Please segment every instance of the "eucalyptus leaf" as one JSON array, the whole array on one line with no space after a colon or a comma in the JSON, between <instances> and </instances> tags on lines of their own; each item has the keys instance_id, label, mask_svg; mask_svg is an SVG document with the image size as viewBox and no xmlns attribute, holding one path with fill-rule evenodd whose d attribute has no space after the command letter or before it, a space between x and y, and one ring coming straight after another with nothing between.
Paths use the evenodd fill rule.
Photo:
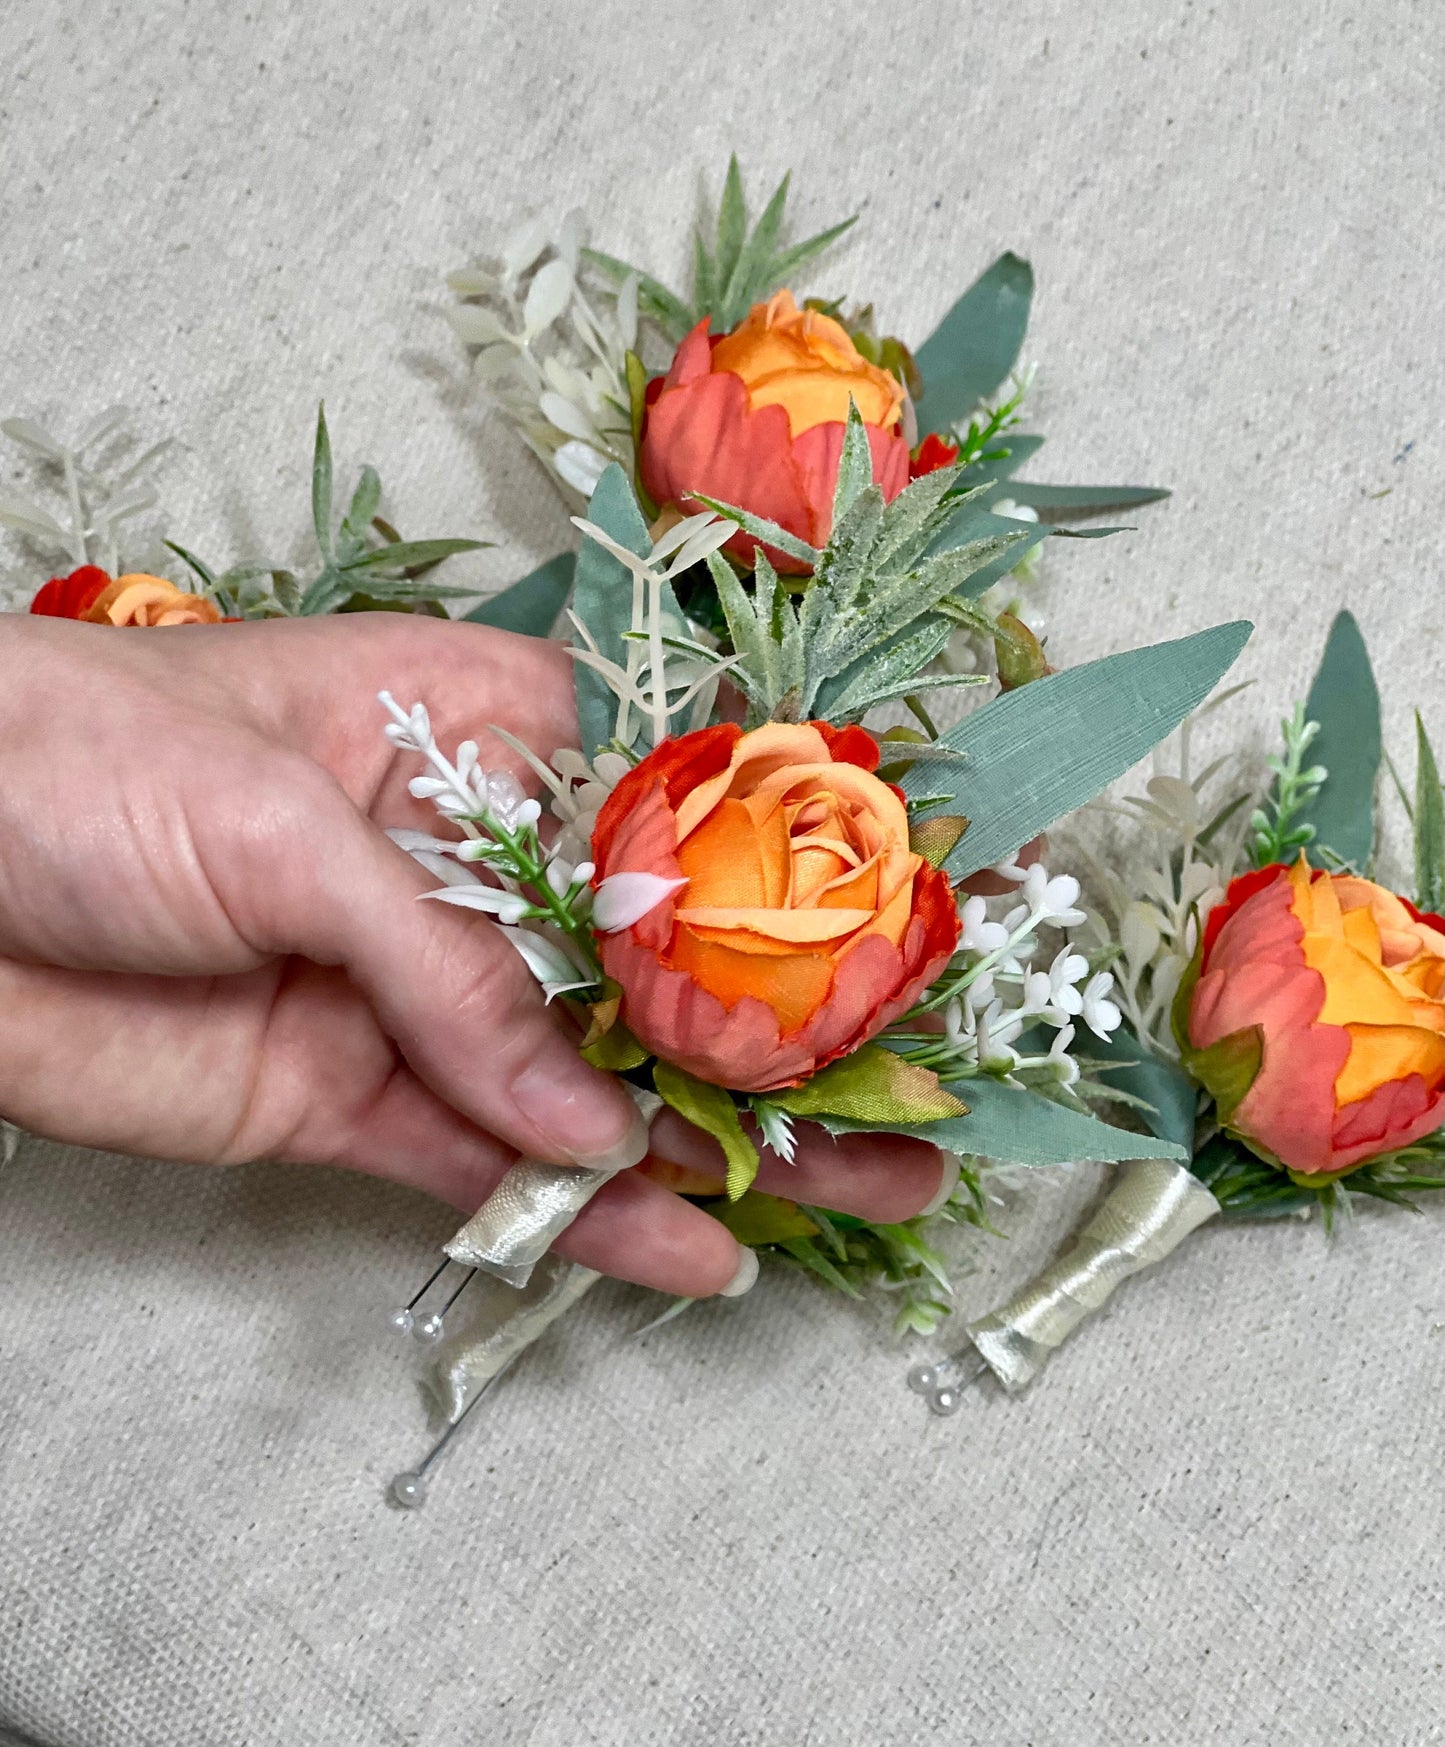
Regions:
<instances>
[{"instance_id":1,"label":"eucalyptus leaf","mask_svg":"<svg viewBox=\"0 0 1445 1747\"><path fill-rule=\"evenodd\" d=\"M1116 512L1166 499L1172 494L1167 489L1129 486L1073 486L1053 485L1010 479L1001 494L1020 504L1036 509L1045 520L1058 520L1066 516L1082 517Z\"/></svg>"},{"instance_id":2,"label":"eucalyptus leaf","mask_svg":"<svg viewBox=\"0 0 1445 1747\"><path fill-rule=\"evenodd\" d=\"M1382 750L1380 699L1365 642L1353 614L1342 610L1333 622L1321 663L1305 704L1305 718L1318 724L1320 732L1310 746L1309 758L1329 773L1317 796L1295 815L1294 825L1314 827L1313 847L1331 850L1341 861L1362 871L1369 863L1374 845L1374 797Z\"/></svg>"},{"instance_id":3,"label":"eucalyptus leaf","mask_svg":"<svg viewBox=\"0 0 1445 1747\"><path fill-rule=\"evenodd\" d=\"M1027 260L1006 252L965 292L914 355L925 388L916 408L920 432L944 431L968 417L978 404L1004 381L1016 362L1027 328L1033 289L1033 274Z\"/></svg>"},{"instance_id":4,"label":"eucalyptus leaf","mask_svg":"<svg viewBox=\"0 0 1445 1747\"><path fill-rule=\"evenodd\" d=\"M1090 1038L1086 1053L1097 1061L1110 1064L1105 1083L1123 1090L1142 1101L1144 1118L1155 1136L1193 1152L1198 1093L1195 1084L1179 1066L1163 1057L1139 1040L1127 1025L1120 1025L1108 1039Z\"/></svg>"},{"instance_id":5,"label":"eucalyptus leaf","mask_svg":"<svg viewBox=\"0 0 1445 1747\"><path fill-rule=\"evenodd\" d=\"M464 617L470 621L521 634L544 637L550 633L570 594L577 560L572 552L562 552L550 559L523 578L482 603Z\"/></svg>"},{"instance_id":6,"label":"eucalyptus leaf","mask_svg":"<svg viewBox=\"0 0 1445 1747\"><path fill-rule=\"evenodd\" d=\"M953 809L975 822L945 866L955 881L1001 861L1061 817L1079 807L1127 771L1202 702L1238 656L1253 627L1239 620L1175 641L1125 652L1045 677L994 700L946 732L938 745L966 755L966 765L940 760L927 748L901 779L905 795L949 793Z\"/></svg>"}]
</instances>

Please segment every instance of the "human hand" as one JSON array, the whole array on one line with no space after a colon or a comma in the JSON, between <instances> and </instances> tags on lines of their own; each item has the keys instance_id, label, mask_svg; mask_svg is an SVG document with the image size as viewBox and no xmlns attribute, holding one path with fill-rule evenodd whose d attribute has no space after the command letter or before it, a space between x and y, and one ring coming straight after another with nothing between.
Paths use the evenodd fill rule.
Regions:
<instances>
[{"instance_id":1,"label":"human hand","mask_svg":"<svg viewBox=\"0 0 1445 1747\"><path fill-rule=\"evenodd\" d=\"M639 1157L644 1145L634 1107L615 1081L584 1064L559 1012L549 1012L522 961L487 920L416 900L433 882L384 836L384 826L435 826L435 816L407 793L409 770L381 736L377 690L424 700L446 745L498 723L544 754L576 740L569 661L559 645L408 615L372 615L136 632L17 617L0 620L0 673L5 681L0 793L0 1112L33 1131L80 1144L217 1164L262 1157L342 1165L417 1185L471 1212L518 1154L586 1165ZM717 1291L750 1270L720 1224L643 1173L622 1171L596 1197L556 1247L589 1267L693 1297ZM791 1168L766 1157L761 1186L874 1219L899 1219L919 1210L940 1188L939 1154L918 1141L832 1143L814 1131ZM660 1127L668 1155L695 1162L711 1143ZM530 776L498 741L491 763Z\"/></svg>"}]
</instances>

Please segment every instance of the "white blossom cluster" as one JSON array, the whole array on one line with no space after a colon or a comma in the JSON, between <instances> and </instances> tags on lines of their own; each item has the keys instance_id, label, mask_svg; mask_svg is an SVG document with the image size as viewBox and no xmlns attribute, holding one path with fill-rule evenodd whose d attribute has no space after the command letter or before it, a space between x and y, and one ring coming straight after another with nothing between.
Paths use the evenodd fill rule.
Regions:
<instances>
[{"instance_id":1,"label":"white blossom cluster","mask_svg":"<svg viewBox=\"0 0 1445 1747\"><path fill-rule=\"evenodd\" d=\"M449 275L448 285L462 300L448 310L448 319L463 342L480 348L474 359L475 373L536 455L568 490L587 501L608 463L619 462L630 474L634 456L626 358L638 346L638 280L632 275L618 288L583 283L584 215L573 210L554 232L544 219L525 224L507 240L497 261L467 267Z\"/></svg>"},{"instance_id":2,"label":"white blossom cluster","mask_svg":"<svg viewBox=\"0 0 1445 1747\"><path fill-rule=\"evenodd\" d=\"M1107 1038L1122 1020L1109 971L1090 972L1089 960L1066 941L1046 963L1037 962L1043 949L1043 930L1066 931L1086 922L1086 913L1078 907L1080 884L1071 874L1052 875L1041 862L1027 867L1007 862L994 870L1016 889L1002 898L966 897L960 908L962 931L959 948L927 1006L941 1010L942 1035L909 1052L911 1058L934 1068L944 1080L987 1074L1030 1084L1046 1081L1070 1088L1080 1080L1080 1067L1070 1054L1080 1021L1097 1036ZM1014 1047L1025 1031L1040 1023L1056 1031L1046 1055L1025 1055Z\"/></svg>"},{"instance_id":3,"label":"white blossom cluster","mask_svg":"<svg viewBox=\"0 0 1445 1747\"><path fill-rule=\"evenodd\" d=\"M418 702L407 712L385 691L379 698L392 719L383 732L393 747L421 755L430 769L409 781L411 795L429 802L465 835L448 839L413 830L393 830L390 837L442 881L437 890L423 895L486 915L498 926L542 986L548 998L593 988L602 977L592 935L621 930L641 919L680 883L644 873L620 873L594 884L596 868L586 856L596 812L628 764L621 756L602 755L605 775L575 753L560 753L555 771L520 747L552 789L552 805L564 827L549 846L538 833L543 806L508 772L483 770L476 741L463 742L449 761L436 742L426 707Z\"/></svg>"}]
</instances>

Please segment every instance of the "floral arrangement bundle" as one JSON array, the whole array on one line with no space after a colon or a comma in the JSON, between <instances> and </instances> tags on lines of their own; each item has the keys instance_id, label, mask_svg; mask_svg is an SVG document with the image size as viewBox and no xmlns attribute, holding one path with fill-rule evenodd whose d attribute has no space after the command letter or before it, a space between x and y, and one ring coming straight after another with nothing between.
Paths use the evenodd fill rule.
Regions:
<instances>
[{"instance_id":1,"label":"floral arrangement bundle","mask_svg":"<svg viewBox=\"0 0 1445 1747\"><path fill-rule=\"evenodd\" d=\"M1057 671L1015 590L1040 541L1062 521L1130 508L1166 495L1149 487L1046 487L1016 477L1041 440L1019 432L1030 373L1017 369L1033 284L1026 262L1002 255L915 351L877 331L872 309L795 295L796 277L849 227L785 241L786 179L751 225L735 160L714 221L700 230L688 295L585 244L579 217L516 234L496 262L453 274L453 326L476 353L475 370L569 501L582 542L467 615L513 632L564 635L573 661L580 748L531 747L483 721L460 747L438 745L424 699L383 697L386 734L437 825L392 834L439 882L428 898L474 912L515 947L549 1000L571 1012L582 1056L621 1081L648 1120L665 1105L718 1144L717 1171L628 1159L707 1208L744 1245L854 1297L879 1284L894 1293L897 1329L931 1335L952 1309L942 1230L984 1220L988 1175L1005 1167L1117 1163L1115 1183L1061 1256L1020 1295L968 1327L968 1345L908 1377L942 1415L985 1370L1015 1392L1118 1286L1212 1218L1320 1214L1327 1225L1361 1197L1397 1204L1445 1183L1445 799L1422 721L1411 793L1383 754L1378 692L1358 626L1341 614L1308 699L1288 717L1263 789L1225 760L1194 770L1193 726L1250 633L1243 623ZM474 539L404 540L381 512L381 481L367 466L339 514L325 414L317 422L310 483L317 558L306 573L260 558L216 568L179 543L123 557L124 538L155 505L154 463L113 409L68 444L27 418L0 426L45 476L53 494L0 492L0 521L70 567L25 595L30 612L146 629L370 609L445 615L462 590L435 583L434 568ZM550 1248L612 1172L523 1159L453 1238L438 1269L392 1323L432 1349L431 1385L448 1432L392 1497L419 1504L431 1462L497 1377L598 1278ZM800 1126L928 1139L958 1160L956 1186L926 1215L892 1226L839 1215L757 1187L762 1148L791 1163ZM1146 792L1111 804L1133 835L1087 874L1100 914L1043 834L1155 752ZM1414 836L1411 897L1376 866L1376 786L1386 764ZM489 732L532 781L482 759ZM972 702L990 695L942 729L939 693Z\"/></svg>"}]
</instances>

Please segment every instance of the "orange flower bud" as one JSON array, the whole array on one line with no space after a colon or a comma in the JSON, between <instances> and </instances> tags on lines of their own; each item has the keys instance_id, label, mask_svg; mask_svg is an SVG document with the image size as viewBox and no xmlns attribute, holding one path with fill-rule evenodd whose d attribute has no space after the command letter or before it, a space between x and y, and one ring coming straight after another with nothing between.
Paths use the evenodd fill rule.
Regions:
<instances>
[{"instance_id":1,"label":"orange flower bud","mask_svg":"<svg viewBox=\"0 0 1445 1747\"><path fill-rule=\"evenodd\" d=\"M753 310L730 334L711 340L704 319L685 340L649 406L640 455L642 484L659 508L675 503L690 512L700 507L691 494L701 492L772 521L815 547L825 546L831 527L832 501L851 398L868 430L875 479L890 502L909 481L909 457L901 426L904 389L891 373L863 357L842 325L816 310L798 309L790 292L782 291ZM797 573L806 566L771 552L777 568ZM730 548L749 556L755 542L740 535Z\"/></svg>"},{"instance_id":2,"label":"orange flower bud","mask_svg":"<svg viewBox=\"0 0 1445 1747\"><path fill-rule=\"evenodd\" d=\"M99 594L82 616L87 622L125 626L130 625L147 627L220 622L221 614L215 604L207 598L184 592L167 580L146 574L136 573L118 578Z\"/></svg>"},{"instance_id":3,"label":"orange flower bud","mask_svg":"<svg viewBox=\"0 0 1445 1747\"><path fill-rule=\"evenodd\" d=\"M667 741L623 777L599 814L592 845L599 881L619 873L644 873L683 884L633 925L601 937L602 966L622 988L622 1021L649 1050L704 1080L749 1092L795 1084L877 1034L909 1008L951 957L960 930L949 879L910 848L906 808L897 791L874 775L880 750L865 731L816 723L766 725L747 734L727 723Z\"/></svg>"},{"instance_id":4,"label":"orange flower bud","mask_svg":"<svg viewBox=\"0 0 1445 1747\"><path fill-rule=\"evenodd\" d=\"M1312 871L1302 857L1294 868L1271 866L1234 880L1220 904L1211 912L1196 961L1197 982L1183 986L1175 1017L1186 1064L1216 1097L1224 1125L1264 1158L1305 1175L1337 1173L1418 1141L1445 1122L1445 921L1425 914L1373 882L1350 875Z\"/></svg>"}]
</instances>

